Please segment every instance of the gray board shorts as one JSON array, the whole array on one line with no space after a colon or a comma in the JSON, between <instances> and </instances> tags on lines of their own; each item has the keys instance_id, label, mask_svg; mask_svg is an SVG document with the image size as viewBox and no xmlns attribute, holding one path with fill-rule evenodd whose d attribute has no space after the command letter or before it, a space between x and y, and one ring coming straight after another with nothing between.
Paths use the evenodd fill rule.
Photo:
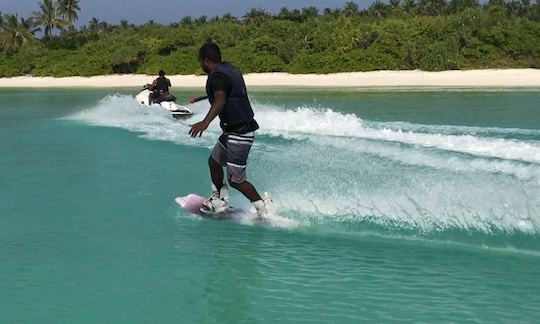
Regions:
<instances>
[{"instance_id":1,"label":"gray board shorts","mask_svg":"<svg viewBox=\"0 0 540 324\"><path fill-rule=\"evenodd\" d=\"M234 133L225 133L220 136L218 141L214 147L211 155L212 159L222 166L227 168L227 177L230 182L241 183L247 180L247 172L246 174L248 156L255 137L255 131L242 134Z\"/></svg>"}]
</instances>

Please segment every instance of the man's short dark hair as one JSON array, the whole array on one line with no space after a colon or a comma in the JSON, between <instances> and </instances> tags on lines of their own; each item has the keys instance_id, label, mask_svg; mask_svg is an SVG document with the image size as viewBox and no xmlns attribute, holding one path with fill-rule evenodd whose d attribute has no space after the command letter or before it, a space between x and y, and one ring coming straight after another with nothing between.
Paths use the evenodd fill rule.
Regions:
<instances>
[{"instance_id":1,"label":"man's short dark hair","mask_svg":"<svg viewBox=\"0 0 540 324\"><path fill-rule=\"evenodd\" d=\"M161 69L158 73L159 76L161 77L165 76L165 72L162 70Z\"/></svg>"},{"instance_id":2,"label":"man's short dark hair","mask_svg":"<svg viewBox=\"0 0 540 324\"><path fill-rule=\"evenodd\" d=\"M215 63L221 63L222 61L221 52L219 47L216 43L210 42L208 42L202 46L199 51L199 60L202 61L206 59Z\"/></svg>"}]
</instances>

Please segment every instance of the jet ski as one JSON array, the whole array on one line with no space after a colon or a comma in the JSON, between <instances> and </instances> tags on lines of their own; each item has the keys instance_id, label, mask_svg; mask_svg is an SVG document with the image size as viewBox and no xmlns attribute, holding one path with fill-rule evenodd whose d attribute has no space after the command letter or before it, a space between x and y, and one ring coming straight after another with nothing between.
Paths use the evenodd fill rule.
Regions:
<instances>
[{"instance_id":1,"label":"jet ski","mask_svg":"<svg viewBox=\"0 0 540 324\"><path fill-rule=\"evenodd\" d=\"M184 106L176 104L176 97L172 95L158 97L153 99L151 106L149 103L149 96L152 92L146 84L142 90L135 98L137 102L148 107L160 107L167 110L171 113L172 117L178 119L187 118L193 115L193 113L191 110Z\"/></svg>"}]
</instances>

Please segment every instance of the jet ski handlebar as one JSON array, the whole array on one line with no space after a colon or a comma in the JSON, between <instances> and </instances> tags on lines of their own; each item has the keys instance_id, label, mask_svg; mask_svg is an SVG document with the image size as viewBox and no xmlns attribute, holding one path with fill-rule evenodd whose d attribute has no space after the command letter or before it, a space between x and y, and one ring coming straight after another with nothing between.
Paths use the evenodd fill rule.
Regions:
<instances>
[{"instance_id":1,"label":"jet ski handlebar","mask_svg":"<svg viewBox=\"0 0 540 324\"><path fill-rule=\"evenodd\" d=\"M197 102L200 101L207 99L208 99L208 96L201 96L196 98L192 97L189 100L189 102L192 104Z\"/></svg>"}]
</instances>

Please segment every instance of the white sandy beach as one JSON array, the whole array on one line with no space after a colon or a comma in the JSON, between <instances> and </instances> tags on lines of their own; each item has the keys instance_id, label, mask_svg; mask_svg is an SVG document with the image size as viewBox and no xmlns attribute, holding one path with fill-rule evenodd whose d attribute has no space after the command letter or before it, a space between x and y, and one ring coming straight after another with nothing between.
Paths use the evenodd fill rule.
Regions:
<instances>
[{"instance_id":1,"label":"white sandy beach","mask_svg":"<svg viewBox=\"0 0 540 324\"><path fill-rule=\"evenodd\" d=\"M439 72L409 71L385 71L340 73L323 75L311 74L265 73L248 74L244 76L248 86L299 87L477 87L481 88L492 87L540 87L540 69L491 69L489 70L446 71ZM41 88L54 87L65 88L78 87L85 88L138 87L151 81L156 76L140 75L106 75L108 76L55 78L51 77L34 77L26 76L10 78L0 78L0 88ZM184 75L169 76L174 88L185 88L204 87L207 76Z\"/></svg>"}]
</instances>

